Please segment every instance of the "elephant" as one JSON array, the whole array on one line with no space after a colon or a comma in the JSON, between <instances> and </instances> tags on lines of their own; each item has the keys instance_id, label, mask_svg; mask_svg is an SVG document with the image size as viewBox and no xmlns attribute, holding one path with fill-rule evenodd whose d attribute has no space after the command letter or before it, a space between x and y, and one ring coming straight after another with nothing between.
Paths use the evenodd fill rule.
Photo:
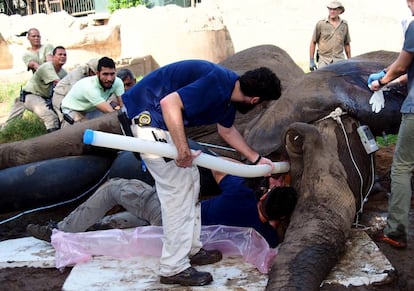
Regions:
<instances>
[{"instance_id":1,"label":"elephant","mask_svg":"<svg viewBox=\"0 0 414 291\"><path fill-rule=\"evenodd\" d=\"M374 134L397 132L400 120L399 108L404 96L404 88L387 92L385 108L378 114L373 113L368 103L371 93L366 83L369 74L383 69L397 57L397 53L381 51L363 55L331 65L319 70L305 74L293 61L286 52L276 46L267 45L249 48L220 63L240 73L258 66L267 66L277 74L282 84L282 95L280 99L262 104L245 115L237 114L235 125L244 135L248 143L262 155L275 160L285 158L289 160L292 186L299 192L299 199L278 254L271 267L267 290L317 290L321 282L338 260L353 222L360 213L364 199L372 186L374 174L373 157L365 152L356 129L362 124L368 124ZM116 112L111 114L29 140L0 145L0 170L33 162L68 156L92 154L108 156L115 156L114 150L97 149L82 143L83 132L88 128L122 135ZM220 138L214 126L187 128L186 133L192 140L227 146ZM327 117L338 108L347 114L341 116L342 123ZM216 150L219 154L243 160L237 153ZM347 133L348 139L344 138L343 132Z\"/></svg>"},{"instance_id":2,"label":"elephant","mask_svg":"<svg viewBox=\"0 0 414 291\"><path fill-rule=\"evenodd\" d=\"M320 285L340 258L353 223L364 200L368 194L373 182L373 155L368 155L361 142L357 128L361 123L349 115L343 115L340 123L330 118L311 124L300 122L294 122L285 129L282 140L287 152L291 166L290 174L292 186L298 191L298 200L283 241L280 246L278 254L272 265L266 290L319 290Z\"/></svg>"},{"instance_id":3,"label":"elephant","mask_svg":"<svg viewBox=\"0 0 414 291\"><path fill-rule=\"evenodd\" d=\"M325 117L338 107L355 117L363 124L368 125L375 136L379 136L384 132L388 134L394 134L398 132L401 116L399 110L406 95L406 86L398 87L384 92L386 102L385 108L378 113L373 113L368 101L372 94L367 85L368 74L381 70L389 65L399 55L393 52L379 51L335 63L302 76L289 86L279 99L275 101L259 116L246 125L244 136L249 144L263 155L272 157L272 154L277 153L281 145L281 134L284 128L293 122L300 122L311 123Z\"/></svg>"},{"instance_id":4,"label":"elephant","mask_svg":"<svg viewBox=\"0 0 414 291\"><path fill-rule=\"evenodd\" d=\"M399 55L394 52L381 51L365 54L327 67L310 73L305 74L286 52L277 46L269 45L261 45L241 51L219 64L234 70L239 73L261 66L266 66L273 70L280 79L282 86L282 97L277 101L264 102L248 113L236 115L235 125L244 135L248 143L263 155L271 157L280 146L281 130L294 121L311 122L322 117L339 106L370 126L374 134L381 134L383 130L391 134L397 131L400 120L399 106L402 102L403 96L399 91L388 92L386 107L378 114L371 113L368 100L371 93L365 83L369 73L382 69L392 62ZM122 135L116 113L109 113L100 118L74 125L49 134L27 140L4 144L0 144L0 169L17 166L23 164L61 157L94 153L96 149L83 144L82 137L85 129L98 130ZM186 129L187 135L194 140L215 145L228 146L219 136L215 126L202 126ZM237 159L243 158L236 153L225 150L217 150L217 153Z\"/></svg>"},{"instance_id":5,"label":"elephant","mask_svg":"<svg viewBox=\"0 0 414 291\"><path fill-rule=\"evenodd\" d=\"M4 144L0 144L0 169L3 169L33 162L73 155L91 154L97 151L89 146L83 144L82 140L83 132L87 129L98 130L118 134L122 134L117 117L117 113L111 113L97 119L91 120L69 127L65 127L55 132L37 137L27 140ZM288 84L290 79L297 79L305 73L296 65L291 57L283 50L276 46L270 45L262 45L247 49L236 54L220 63L222 65L234 70L239 73L262 66L266 66L273 70L280 78L282 84ZM224 141L218 136L215 125L188 129L187 133L189 137L197 141L220 145L226 145ZM242 132L245 125L256 116L265 110L268 104L263 104L248 114L237 114L235 123ZM218 152L227 155L232 152ZM238 155L229 156L238 159Z\"/></svg>"}]
</instances>

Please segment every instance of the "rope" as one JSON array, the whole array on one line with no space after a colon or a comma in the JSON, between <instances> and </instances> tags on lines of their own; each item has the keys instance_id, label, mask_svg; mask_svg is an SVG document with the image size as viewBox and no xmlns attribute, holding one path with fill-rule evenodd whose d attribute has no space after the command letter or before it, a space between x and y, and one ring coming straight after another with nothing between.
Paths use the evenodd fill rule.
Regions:
<instances>
[{"instance_id":1,"label":"rope","mask_svg":"<svg viewBox=\"0 0 414 291\"><path fill-rule=\"evenodd\" d=\"M342 121L341 116L348 113L342 111L342 109L338 107L328 115L316 121L319 122L331 118L337 122L341 127L346 143L349 154L352 162L357 172L360 179L360 194L361 204L360 208L356 212L356 216L354 225L358 226L359 216L363 211L363 207L367 200L369 194L373 187L375 178L374 167L374 157L372 153L368 155L370 155L371 167L371 171L372 175L371 184L368 190L364 196L363 191L364 181L360 170L355 160L345 128Z\"/></svg>"}]
</instances>

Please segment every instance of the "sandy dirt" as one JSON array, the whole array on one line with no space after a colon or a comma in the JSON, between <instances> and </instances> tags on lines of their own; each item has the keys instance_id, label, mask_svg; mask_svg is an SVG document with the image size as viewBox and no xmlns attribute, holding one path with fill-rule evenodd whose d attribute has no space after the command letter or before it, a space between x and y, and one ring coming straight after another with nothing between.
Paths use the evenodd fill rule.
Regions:
<instances>
[{"instance_id":1,"label":"sandy dirt","mask_svg":"<svg viewBox=\"0 0 414 291\"><path fill-rule=\"evenodd\" d=\"M411 211L410 218L411 227L409 231L409 245L407 249L401 250L395 249L379 242L378 246L389 260L396 270L396 273L390 276L391 281L386 284L378 286L345 287L343 286L325 286L320 290L414 290L414 243L414 213ZM0 286L2 290L20 290L24 291L49 290L60 290L70 272L70 268L66 268L63 273L56 269L20 268L7 268L0 271ZM389 171L394 148L391 146L379 150L376 155L377 161L377 174L385 191L380 191L374 194L370 195L360 222L365 225L369 225L375 216L386 217L387 207L387 194L389 191ZM30 223L44 223L50 219L55 220L60 220L66 215L75 207L77 203L75 204L23 216L13 221L0 225L0 241L13 238L17 238L27 236L25 229L26 225ZM0 220L10 217L13 213L0 215Z\"/></svg>"}]
</instances>

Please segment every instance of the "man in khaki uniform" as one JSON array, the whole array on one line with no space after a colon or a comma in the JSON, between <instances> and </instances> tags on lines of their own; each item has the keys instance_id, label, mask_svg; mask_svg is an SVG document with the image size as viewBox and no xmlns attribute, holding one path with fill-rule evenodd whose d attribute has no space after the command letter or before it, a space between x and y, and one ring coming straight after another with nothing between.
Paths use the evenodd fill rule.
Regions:
<instances>
[{"instance_id":1,"label":"man in khaki uniform","mask_svg":"<svg viewBox=\"0 0 414 291\"><path fill-rule=\"evenodd\" d=\"M40 66L33 75L31 79L27 83L23 89L23 93L25 97L25 101L24 104L25 108L33 112L42 119L48 132L54 131L60 128L59 118L53 108L51 99L53 87L63 78L68 74L62 67L66 62L67 57L65 47L59 46L53 50L53 61L44 63Z\"/></svg>"},{"instance_id":2,"label":"man in khaki uniform","mask_svg":"<svg viewBox=\"0 0 414 291\"><path fill-rule=\"evenodd\" d=\"M53 57L52 54L54 46L50 44L41 44L41 36L39 30L36 28L32 28L27 31L27 38L30 43L30 48L29 46L24 54L23 53L22 59L29 72L29 70L34 73L40 65L48 61L52 61ZM2 127L5 128L10 121L17 118L22 118L25 109L24 104L19 97L15 99L8 118Z\"/></svg>"},{"instance_id":3,"label":"man in khaki uniform","mask_svg":"<svg viewBox=\"0 0 414 291\"><path fill-rule=\"evenodd\" d=\"M344 51L347 58L351 58L350 35L347 21L339 17L345 10L344 6L338 1L332 1L327 6L329 13L328 18L318 21L314 30L311 42L310 43L310 71L313 71L317 69L341 60L345 59ZM316 66L314 58L315 58L316 45L318 48L316 57L318 66Z\"/></svg>"}]
</instances>

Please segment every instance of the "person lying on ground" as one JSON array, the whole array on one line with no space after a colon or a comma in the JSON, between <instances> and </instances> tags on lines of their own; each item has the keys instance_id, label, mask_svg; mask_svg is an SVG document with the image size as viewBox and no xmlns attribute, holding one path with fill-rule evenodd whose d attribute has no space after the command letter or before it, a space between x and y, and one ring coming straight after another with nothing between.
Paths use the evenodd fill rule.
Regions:
<instances>
[{"instance_id":1,"label":"person lying on ground","mask_svg":"<svg viewBox=\"0 0 414 291\"><path fill-rule=\"evenodd\" d=\"M253 228L264 237L272 248L276 247L280 241L276 229L280 221L288 219L293 211L297 198L297 193L292 187L286 186L274 187L265 193L258 199L258 194L249 187L245 178L235 176L216 171L212 171L214 178L222 192L218 195L201 201L201 225L222 225L248 227ZM155 187L136 179L112 178L105 183L87 200L61 221L57 223L52 222L45 225L29 224L26 229L30 235L39 239L50 242L53 228L68 232L83 232L94 226L110 210L118 204L127 210L128 216L122 215L123 218L127 217L129 223L123 226L132 227L149 225L162 226L161 208ZM267 181L272 178L267 177Z\"/></svg>"}]
</instances>

